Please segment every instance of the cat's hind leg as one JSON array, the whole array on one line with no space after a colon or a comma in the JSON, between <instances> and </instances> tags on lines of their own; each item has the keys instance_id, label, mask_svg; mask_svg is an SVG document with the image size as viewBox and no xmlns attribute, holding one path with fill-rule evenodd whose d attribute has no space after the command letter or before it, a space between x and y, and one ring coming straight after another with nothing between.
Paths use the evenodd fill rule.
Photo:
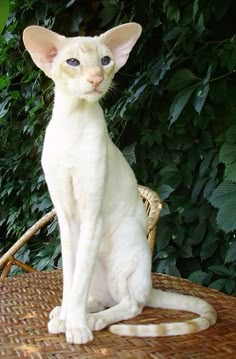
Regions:
<instances>
[{"instance_id":1,"label":"cat's hind leg","mask_svg":"<svg viewBox=\"0 0 236 359\"><path fill-rule=\"evenodd\" d=\"M135 217L129 217L124 220L119 228L113 236L112 246L112 250L107 261L110 265L107 270L108 274L108 285L110 293L116 303L114 306L101 312L88 315L88 325L93 330L100 330L110 325L119 321L129 319L139 314L142 310L149 296L152 287L151 276L151 256L145 233L145 230Z\"/></svg>"},{"instance_id":2,"label":"cat's hind leg","mask_svg":"<svg viewBox=\"0 0 236 359\"><path fill-rule=\"evenodd\" d=\"M89 327L92 331L97 331L101 330L110 325L119 321L129 319L141 313L143 306L143 305L136 302L131 302L129 297L123 299L120 303L112 307L101 312L93 313L88 314L87 322Z\"/></svg>"},{"instance_id":3,"label":"cat's hind leg","mask_svg":"<svg viewBox=\"0 0 236 359\"><path fill-rule=\"evenodd\" d=\"M87 312L90 313L94 313L102 311L105 309L105 306L98 301L94 298L93 297L89 297L87 305Z\"/></svg>"}]
</instances>

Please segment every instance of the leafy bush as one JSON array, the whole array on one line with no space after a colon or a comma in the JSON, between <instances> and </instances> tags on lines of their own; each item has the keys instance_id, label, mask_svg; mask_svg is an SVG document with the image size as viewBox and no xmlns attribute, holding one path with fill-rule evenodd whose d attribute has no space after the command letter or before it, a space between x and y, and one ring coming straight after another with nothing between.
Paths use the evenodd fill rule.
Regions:
<instances>
[{"instance_id":1,"label":"leafy bush","mask_svg":"<svg viewBox=\"0 0 236 359\"><path fill-rule=\"evenodd\" d=\"M204 0L166 0L162 2L136 0L129 2L123 0L63 1L43 1L29 0L25 3L15 0L12 5L11 15L1 41L0 118L1 128L0 159L1 242L3 247L8 246L27 228L51 207L40 165L40 157L43 133L51 111L51 83L35 67L22 47L21 36L23 28L30 24L44 25L66 35L97 34L115 25L129 21L136 21L143 25L143 34L124 69L116 77L116 94L109 94L103 102L107 121L112 138L124 152L132 165L140 182L158 191L163 201L164 207L158 226L157 242L153 259L153 270L188 278L194 281L230 293L235 292L236 270L235 210L236 206L236 145L235 104L236 86L235 82L236 44L233 1ZM57 232L39 234L39 238L25 248L28 254L27 260L41 269L57 265L60 257Z\"/></svg>"}]
</instances>

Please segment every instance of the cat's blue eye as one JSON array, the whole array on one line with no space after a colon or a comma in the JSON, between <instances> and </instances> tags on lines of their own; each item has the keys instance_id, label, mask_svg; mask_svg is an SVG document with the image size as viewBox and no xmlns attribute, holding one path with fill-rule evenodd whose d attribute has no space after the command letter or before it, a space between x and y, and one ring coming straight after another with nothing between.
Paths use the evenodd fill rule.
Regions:
<instances>
[{"instance_id":1,"label":"cat's blue eye","mask_svg":"<svg viewBox=\"0 0 236 359\"><path fill-rule=\"evenodd\" d=\"M69 58L71 59L67 59L66 61L68 65L73 66L75 67L80 65L80 64L79 60L78 60L74 58Z\"/></svg>"},{"instance_id":2,"label":"cat's blue eye","mask_svg":"<svg viewBox=\"0 0 236 359\"><path fill-rule=\"evenodd\" d=\"M101 64L104 66L108 65L111 61L111 58L108 56L104 56L101 60Z\"/></svg>"}]
</instances>

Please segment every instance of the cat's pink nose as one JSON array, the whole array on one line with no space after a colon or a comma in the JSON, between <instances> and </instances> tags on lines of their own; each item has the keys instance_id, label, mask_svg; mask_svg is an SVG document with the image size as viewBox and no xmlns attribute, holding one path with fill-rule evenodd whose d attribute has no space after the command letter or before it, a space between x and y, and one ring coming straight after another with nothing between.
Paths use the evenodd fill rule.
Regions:
<instances>
[{"instance_id":1,"label":"cat's pink nose","mask_svg":"<svg viewBox=\"0 0 236 359\"><path fill-rule=\"evenodd\" d=\"M103 80L103 74L101 68L98 66L96 66L94 67L87 68L86 74L87 80L90 84L91 83L96 89Z\"/></svg>"},{"instance_id":2,"label":"cat's pink nose","mask_svg":"<svg viewBox=\"0 0 236 359\"><path fill-rule=\"evenodd\" d=\"M91 76L87 78L87 81L92 84L96 89L103 80L103 77L101 76Z\"/></svg>"}]
</instances>

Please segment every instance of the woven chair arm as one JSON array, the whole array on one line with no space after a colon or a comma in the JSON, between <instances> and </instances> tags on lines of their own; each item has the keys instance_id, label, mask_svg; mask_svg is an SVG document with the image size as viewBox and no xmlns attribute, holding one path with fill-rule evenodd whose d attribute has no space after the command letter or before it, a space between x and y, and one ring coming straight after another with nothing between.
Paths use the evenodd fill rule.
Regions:
<instances>
[{"instance_id":1,"label":"woven chair arm","mask_svg":"<svg viewBox=\"0 0 236 359\"><path fill-rule=\"evenodd\" d=\"M160 216L160 214L162 207L161 199L160 198L156 192L147 187L139 185L138 188L143 199L146 210L148 214L148 225L147 234L148 234L155 228ZM148 204L148 209L147 207Z\"/></svg>"},{"instance_id":2,"label":"woven chair arm","mask_svg":"<svg viewBox=\"0 0 236 359\"><path fill-rule=\"evenodd\" d=\"M53 209L39 220L22 235L14 244L0 259L0 268L2 268L15 254L32 236L50 221L51 221L51 219L55 217L56 213L55 209Z\"/></svg>"}]
</instances>

